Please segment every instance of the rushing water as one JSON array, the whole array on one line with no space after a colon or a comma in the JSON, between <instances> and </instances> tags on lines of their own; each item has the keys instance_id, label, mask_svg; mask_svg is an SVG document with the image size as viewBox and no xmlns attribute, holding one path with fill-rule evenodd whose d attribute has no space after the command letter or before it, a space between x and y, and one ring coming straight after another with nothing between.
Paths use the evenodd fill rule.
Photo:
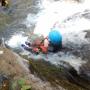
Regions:
<instances>
[{"instance_id":1,"label":"rushing water","mask_svg":"<svg viewBox=\"0 0 90 90\"><path fill-rule=\"evenodd\" d=\"M12 22L8 24L3 32L1 32L2 35L5 39L7 44L12 48L20 48L20 45L25 43L25 42L28 38L28 34L26 34L33 30L35 34L47 36L52 27L58 28L63 37L63 46L67 48L69 48L69 50L65 49L59 52L54 54L52 53L50 53L46 55L42 54L38 55L33 55L33 54L25 51L25 53L29 55L29 57L31 57L37 59L42 58L56 65L61 63L62 61L67 62L71 65L79 72L79 67L86 63L90 59L88 58L81 59L83 58L83 54L87 52L90 47L88 47L90 43L89 41L90 40L85 38L86 34L85 30L89 30L90 28L90 6L89 7L90 1L88 0L86 0L79 3L77 2L71 2L71 0L36 0L28 0L27 2L23 0L23 2L25 2L25 4L20 1L21 2L17 1L16 4L14 0L13 0L13 4L11 8L7 11L8 15L10 15ZM80 48L87 45L88 49L82 49ZM77 52L78 55L76 55ZM30 1L30 5L29 3ZM74 52L75 54L73 54Z\"/></svg>"},{"instance_id":2,"label":"rushing water","mask_svg":"<svg viewBox=\"0 0 90 90\"><path fill-rule=\"evenodd\" d=\"M88 30L90 29L90 22L88 18L83 15L89 13L90 7L88 3L89 3L89 0L85 0L87 1L81 3L66 1L56 1L50 0L52 1L46 0L42 0L42 1L41 5L42 9L36 16L37 17L33 16L33 22L36 21L34 31L34 33L40 35L44 35L46 37L51 29L51 28L56 27L54 28L58 28L58 29L62 35L63 37L63 46L76 49L77 50L76 48L79 48L86 44L88 45L89 43L89 41L85 38L86 32L83 31ZM35 57L34 55L34 58L42 58L42 57L46 60L48 60L54 64L57 64L61 62L59 61L63 61L68 62L78 71L80 66L88 61L84 60L82 60L81 57L77 57L73 55L70 51L66 53L61 51L61 52L54 54L49 54L46 56L38 55ZM25 25L28 27L30 27L32 19L31 18L31 14L29 14L26 19L26 21L29 23ZM33 57L33 55L29 56L32 57Z\"/></svg>"}]
</instances>

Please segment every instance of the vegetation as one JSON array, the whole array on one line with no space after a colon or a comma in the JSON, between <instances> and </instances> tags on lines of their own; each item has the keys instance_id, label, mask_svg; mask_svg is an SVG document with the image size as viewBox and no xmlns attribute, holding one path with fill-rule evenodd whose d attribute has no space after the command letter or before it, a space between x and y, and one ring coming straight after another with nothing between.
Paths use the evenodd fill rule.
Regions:
<instances>
[{"instance_id":1,"label":"vegetation","mask_svg":"<svg viewBox=\"0 0 90 90\"><path fill-rule=\"evenodd\" d=\"M24 78L19 78L19 79L14 81L13 83L12 81L12 90L32 90L31 87L31 86L28 82L27 84L27 80Z\"/></svg>"}]
</instances>

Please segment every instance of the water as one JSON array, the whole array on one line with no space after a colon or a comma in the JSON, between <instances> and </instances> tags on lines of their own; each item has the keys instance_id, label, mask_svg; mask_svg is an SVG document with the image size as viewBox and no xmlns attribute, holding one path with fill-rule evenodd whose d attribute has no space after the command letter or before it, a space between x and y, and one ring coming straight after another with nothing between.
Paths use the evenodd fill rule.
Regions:
<instances>
[{"instance_id":1,"label":"water","mask_svg":"<svg viewBox=\"0 0 90 90\"><path fill-rule=\"evenodd\" d=\"M35 0L27 0L27 2L24 0L17 0L19 1L15 0L12 0L10 4L10 8L9 8L6 10L3 9L3 11L0 6L0 8L2 12L0 12L0 15L4 16L2 18L1 16L2 20L3 25L4 23L6 24L2 27L5 27L3 29L5 30L0 30L0 36L5 37L5 39L9 39L14 33L16 36L16 33L20 33L29 31L24 24L25 19L29 13L36 14L39 10L40 9L38 5L36 4L38 4L38 0L37 1ZM3 22L4 19L3 19L5 16L6 22L7 23ZM32 26L31 29L33 26L32 24Z\"/></svg>"},{"instance_id":2,"label":"water","mask_svg":"<svg viewBox=\"0 0 90 90\"><path fill-rule=\"evenodd\" d=\"M27 41L27 37L25 37L20 34L15 34L17 35L12 36L8 42L7 42L9 46L14 48L21 47L21 44L25 44L25 41Z\"/></svg>"},{"instance_id":3,"label":"water","mask_svg":"<svg viewBox=\"0 0 90 90\"><path fill-rule=\"evenodd\" d=\"M89 3L89 0L84 0L86 1L81 3L66 1L68 2L64 1L55 1L57 2L50 0L52 1L46 0L42 0L42 1L41 5L42 9L36 16L37 17L34 17L33 21L36 21L34 31L34 33L40 35L44 35L45 38L53 27L58 29L62 35L63 37L63 46L75 49L72 51L77 50L81 49L79 48L86 44L88 45L90 42L85 38L86 32L83 31L88 30L90 29L90 20L83 16L83 14L88 13L90 9L90 7L88 3ZM69 54L61 51L61 54L60 52L58 56L58 53L54 54L42 55L37 55L36 57L31 54L30 58L31 57L37 59L44 58L44 59L49 61L54 64L58 64L62 61L68 62L71 65L78 71L79 71L79 67L83 64L84 64L88 61L86 60L82 60L82 55L79 57L74 56L71 51L67 51L69 52ZM31 20L31 16L27 15L29 16L25 19L28 21L31 21L29 22L28 22L27 27L29 27L31 23L32 19ZM51 58L52 56L53 58L53 59Z\"/></svg>"},{"instance_id":4,"label":"water","mask_svg":"<svg viewBox=\"0 0 90 90\"><path fill-rule=\"evenodd\" d=\"M89 61L89 58L84 58L84 56L86 57L89 55L87 54L85 55L84 53L88 52L88 51L90 44L89 39L86 39L85 37L87 33L86 34L85 30L90 30L90 17L89 15L90 11L90 7L89 5L90 1L88 0L81 2L80 3L63 0L54 1L54 0L41 0L36 1L32 0L28 0L27 2L23 0L24 1L19 0L16 2L13 0L13 4L11 8L5 13L9 13L7 14L10 15L12 22L8 24L7 25L4 31L1 32L2 36L5 38L6 42L10 47L14 49L18 48L22 49L20 45L25 43L25 42L28 38L29 33L30 31L34 31L34 33L40 35L44 35L45 38L53 27L58 28L63 37L63 46L69 49L65 49L57 53L50 53L46 55L44 54L36 55L25 51L25 53L23 52L25 54L30 55L28 56L35 59L39 59L41 58L50 62L56 65L61 63L63 61L68 63L78 71L79 74L79 69L81 66ZM81 48L85 46L89 47L87 48ZM30 5L29 3L30 1Z\"/></svg>"}]
</instances>

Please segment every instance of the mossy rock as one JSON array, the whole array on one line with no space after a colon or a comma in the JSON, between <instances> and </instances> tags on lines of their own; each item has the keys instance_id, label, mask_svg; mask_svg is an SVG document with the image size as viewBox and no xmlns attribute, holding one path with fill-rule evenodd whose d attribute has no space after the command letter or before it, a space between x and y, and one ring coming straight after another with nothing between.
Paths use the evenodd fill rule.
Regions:
<instances>
[{"instance_id":1,"label":"mossy rock","mask_svg":"<svg viewBox=\"0 0 90 90\"><path fill-rule=\"evenodd\" d=\"M31 86L29 85L26 85L22 86L21 90L31 90Z\"/></svg>"}]
</instances>

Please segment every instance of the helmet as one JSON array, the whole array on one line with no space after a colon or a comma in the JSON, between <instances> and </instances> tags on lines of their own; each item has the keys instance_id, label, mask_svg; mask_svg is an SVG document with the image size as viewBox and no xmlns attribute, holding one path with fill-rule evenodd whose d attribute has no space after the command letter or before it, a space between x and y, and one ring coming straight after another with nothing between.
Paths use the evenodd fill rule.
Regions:
<instances>
[{"instance_id":1,"label":"helmet","mask_svg":"<svg viewBox=\"0 0 90 90\"><path fill-rule=\"evenodd\" d=\"M62 42L62 36L58 30L54 29L50 31L48 37L50 41L53 45L60 45Z\"/></svg>"}]
</instances>

